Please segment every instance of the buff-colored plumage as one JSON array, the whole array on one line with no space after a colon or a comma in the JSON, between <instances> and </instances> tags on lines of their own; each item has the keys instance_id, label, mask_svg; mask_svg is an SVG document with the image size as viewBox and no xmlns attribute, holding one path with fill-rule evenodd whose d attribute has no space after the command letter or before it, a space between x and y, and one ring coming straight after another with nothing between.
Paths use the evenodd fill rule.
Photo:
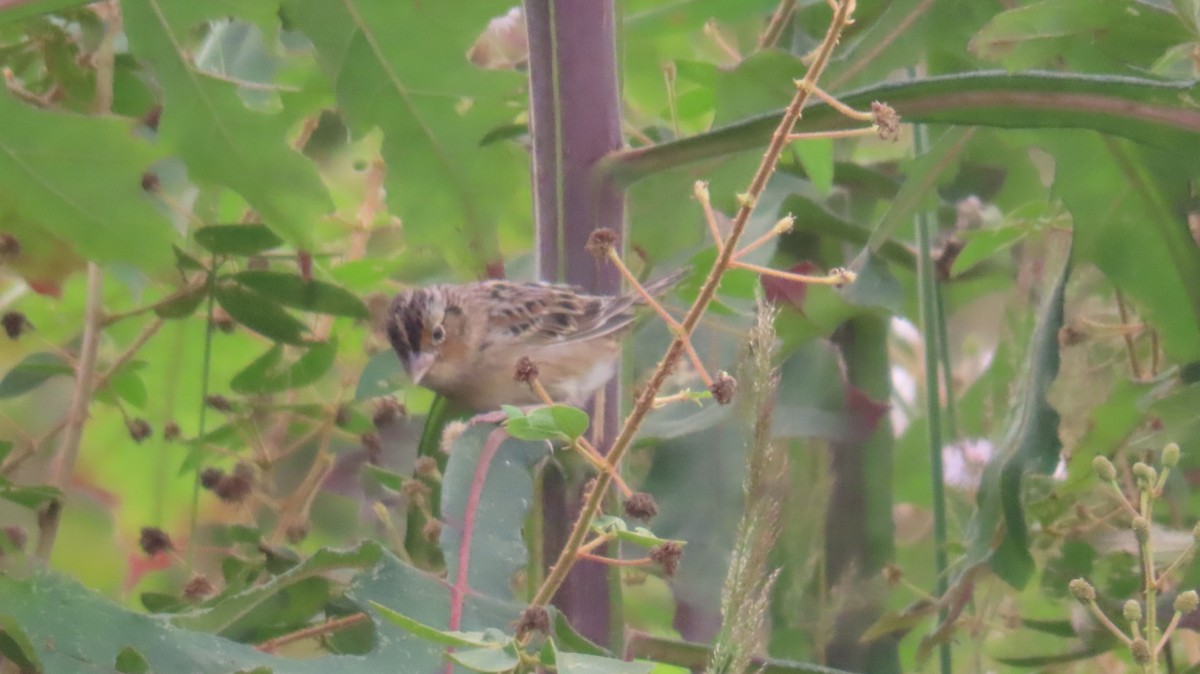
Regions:
<instances>
[{"instance_id":1,"label":"buff-colored plumage","mask_svg":"<svg viewBox=\"0 0 1200 674\"><path fill-rule=\"evenodd\" d=\"M388 312L387 331L391 344L414 381L472 410L485 411L497 409L501 404L527 405L540 402L527 385L514 379L517 360L526 355L538 365L539 379L554 401L580 405L612 375L622 337L631 324L640 296L631 294L613 297L584 294L577 288L552 284L487 281L460 285L439 285L408 290L395 297ZM683 274L675 274L651 284L646 290L657 295L675 284Z\"/></svg>"}]
</instances>

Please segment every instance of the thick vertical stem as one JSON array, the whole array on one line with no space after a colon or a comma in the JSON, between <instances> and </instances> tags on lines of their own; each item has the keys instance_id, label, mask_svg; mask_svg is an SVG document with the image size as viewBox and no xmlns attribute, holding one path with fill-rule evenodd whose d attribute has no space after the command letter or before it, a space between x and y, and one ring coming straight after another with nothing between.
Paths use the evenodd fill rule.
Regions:
<instances>
[{"instance_id":1,"label":"thick vertical stem","mask_svg":"<svg viewBox=\"0 0 1200 674\"><path fill-rule=\"evenodd\" d=\"M534 208L538 243L538 268L541 279L571 283L596 293L615 294L620 290L620 275L613 266L596 261L584 248L593 230L606 227L624 236L624 195L608 178L598 179L597 162L622 146L619 80L617 69L615 9L612 0L569 1L525 0L530 53L531 132L533 149ZM610 614L607 572L601 565L581 564L569 575L555 602L582 633L601 644L608 642ZM599 427L603 438L610 440L617 435L619 391L614 381L606 389ZM572 523L569 518L545 518L545 554L558 555ZM546 512L578 512L576 489L546 489L542 505ZM597 448L606 453L607 441Z\"/></svg>"}]
</instances>

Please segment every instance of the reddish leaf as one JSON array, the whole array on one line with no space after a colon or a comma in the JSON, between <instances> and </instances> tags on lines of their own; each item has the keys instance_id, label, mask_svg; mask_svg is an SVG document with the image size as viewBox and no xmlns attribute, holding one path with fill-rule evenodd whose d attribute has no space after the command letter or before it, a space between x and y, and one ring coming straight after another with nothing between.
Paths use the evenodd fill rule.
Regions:
<instances>
[{"instance_id":1,"label":"reddish leaf","mask_svg":"<svg viewBox=\"0 0 1200 674\"><path fill-rule=\"evenodd\" d=\"M807 289L806 283L765 275L761 275L761 282L766 299L773 304L792 307L798 311L802 311ZM786 271L792 273L810 275L818 271L818 267L810 261L802 261Z\"/></svg>"}]
</instances>

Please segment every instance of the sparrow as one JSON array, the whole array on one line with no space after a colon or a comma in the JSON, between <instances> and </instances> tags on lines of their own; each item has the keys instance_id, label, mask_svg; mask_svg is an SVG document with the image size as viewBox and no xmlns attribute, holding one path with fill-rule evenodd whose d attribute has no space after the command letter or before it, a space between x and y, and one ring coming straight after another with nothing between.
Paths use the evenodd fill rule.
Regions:
<instances>
[{"instance_id":1,"label":"sparrow","mask_svg":"<svg viewBox=\"0 0 1200 674\"><path fill-rule=\"evenodd\" d=\"M396 296L390 305L385 323L387 336L408 375L417 383L472 411L481 412L498 409L502 404L529 405L542 402L527 385L514 377L517 361L527 355L538 367L538 378L553 401L580 406L612 376L620 351L620 341L633 322L635 308L644 302L637 292L616 296L591 295L574 286L492 280L458 285L442 284L405 290ZM686 269L644 286L651 296L665 293L684 276Z\"/></svg>"}]
</instances>

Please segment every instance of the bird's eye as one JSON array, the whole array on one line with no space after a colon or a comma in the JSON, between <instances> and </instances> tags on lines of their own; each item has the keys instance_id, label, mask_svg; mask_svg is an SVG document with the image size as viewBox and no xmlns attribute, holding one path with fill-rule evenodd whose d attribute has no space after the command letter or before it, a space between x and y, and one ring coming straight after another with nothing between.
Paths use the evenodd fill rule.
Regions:
<instances>
[{"instance_id":1,"label":"bird's eye","mask_svg":"<svg viewBox=\"0 0 1200 674\"><path fill-rule=\"evenodd\" d=\"M444 340L445 336L445 329L440 325L435 327L434 327L430 334L432 340L434 344L440 344Z\"/></svg>"}]
</instances>

